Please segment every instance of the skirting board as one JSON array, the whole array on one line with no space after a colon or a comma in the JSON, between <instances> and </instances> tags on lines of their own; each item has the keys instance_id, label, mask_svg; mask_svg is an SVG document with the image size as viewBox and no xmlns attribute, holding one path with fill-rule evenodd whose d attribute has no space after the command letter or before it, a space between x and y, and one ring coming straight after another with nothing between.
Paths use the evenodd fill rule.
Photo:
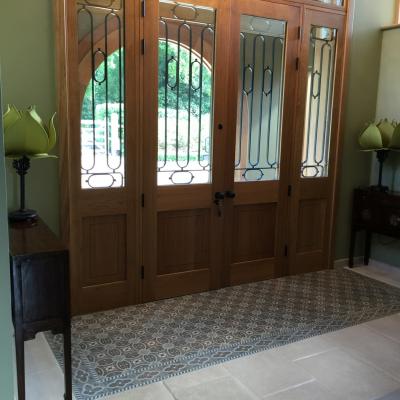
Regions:
<instances>
[{"instance_id":1,"label":"skirting board","mask_svg":"<svg viewBox=\"0 0 400 400\"><path fill-rule=\"evenodd\" d=\"M364 266L363 261L363 257L355 258L355 263L353 271L367 276L371 278L376 279L385 283L393 286L400 287L400 268L396 266L391 265L375 260L370 260L369 266ZM348 259L338 260L334 263L334 268L342 269L343 268L348 268Z\"/></svg>"},{"instance_id":2,"label":"skirting board","mask_svg":"<svg viewBox=\"0 0 400 400\"><path fill-rule=\"evenodd\" d=\"M381 268L383 270L387 270L388 272L392 271L398 273L399 273L400 268L383 262L372 259L370 259L369 265L375 267ZM345 259L339 259L335 261L334 262L334 269L339 268L348 267L348 258L343 258ZM364 266L364 259L361 255L360 257L355 257L354 260L354 266L357 267Z\"/></svg>"},{"instance_id":3,"label":"skirting board","mask_svg":"<svg viewBox=\"0 0 400 400\"><path fill-rule=\"evenodd\" d=\"M334 261L334 268L341 268L348 267L349 264L348 259L349 258L342 258L344 259L339 259ZM363 265L363 257L361 256L359 257L355 257L354 260L354 265L357 266ZM372 263L372 260L371 261Z\"/></svg>"}]
</instances>

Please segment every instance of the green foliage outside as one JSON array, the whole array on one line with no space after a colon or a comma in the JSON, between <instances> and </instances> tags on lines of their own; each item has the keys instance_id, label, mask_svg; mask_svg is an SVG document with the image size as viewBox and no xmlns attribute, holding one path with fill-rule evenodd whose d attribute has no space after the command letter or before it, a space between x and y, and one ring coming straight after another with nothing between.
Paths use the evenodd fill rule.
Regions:
<instances>
[{"instance_id":1,"label":"green foliage outside","mask_svg":"<svg viewBox=\"0 0 400 400\"><path fill-rule=\"evenodd\" d=\"M200 65L201 59L193 51L191 57L189 50L183 47L179 48L177 44L160 40L159 45L159 108L177 109L181 111L189 111L189 101L190 103L190 114L197 117L201 114L208 114L211 110L212 78L211 71L203 62L202 73L201 77ZM179 57L179 102L177 102L177 79L178 59ZM192 82L190 82L190 74L192 64ZM200 88L200 79L202 79L202 88ZM169 86L165 92L166 82ZM201 111L200 108L200 99L201 101Z\"/></svg>"},{"instance_id":2,"label":"green foliage outside","mask_svg":"<svg viewBox=\"0 0 400 400\"><path fill-rule=\"evenodd\" d=\"M124 55L124 50L121 48L121 66L119 61L120 61L119 51L114 52L107 58L108 78L108 103L120 103L120 85L119 83L120 79L119 68L123 71ZM87 87L83 101L81 118L84 120L90 120L93 118L92 111L92 79ZM106 103L106 86L105 82L100 84L95 81L94 91L95 106ZM95 76L98 81L102 81L105 73L105 64L103 61L96 70ZM124 81L122 77L121 82L121 94L122 102L124 102ZM105 107L103 107L104 112L99 115L96 114L96 119L101 119L105 118Z\"/></svg>"},{"instance_id":3,"label":"green foliage outside","mask_svg":"<svg viewBox=\"0 0 400 400\"><path fill-rule=\"evenodd\" d=\"M167 161L185 160L187 156L187 147L191 148L189 158L193 162L197 157L197 150L199 139L198 131L200 128L199 123L201 119L201 153L206 156L209 152L210 126L210 117L212 105L212 73L204 62L201 76L200 57L182 46L179 48L177 44L159 40L159 76L158 89L159 111L159 130L160 134L159 149L159 160L163 160L166 145L163 141L165 116L167 116L168 124ZM109 124L112 114L119 114L120 97L124 103L124 82L122 78L120 91L120 70L124 72L124 48L120 51L116 51L107 58L108 96L106 96L107 86L105 82L99 83L105 78L105 63L100 64L95 73L96 81L92 89L92 79L89 83L84 96L81 115L82 127L86 127L85 137L90 138L91 126L90 122L93 118L93 111L96 123L96 144L104 143L104 125L97 121L106 121L106 99L108 106ZM122 131L123 133L124 108L122 103L121 111ZM190 143L186 140L190 122L191 137ZM178 141L176 137L176 117L179 121ZM179 59L179 97L177 81L178 57ZM92 107L93 89L94 91L94 111ZM177 157L175 148L179 149ZM202 79L202 84L200 89L200 79ZM89 141L88 148L92 146ZM190 73L192 77L190 81Z\"/></svg>"},{"instance_id":4,"label":"green foliage outside","mask_svg":"<svg viewBox=\"0 0 400 400\"><path fill-rule=\"evenodd\" d=\"M200 90L189 90L190 74L190 52L185 48L181 47L179 56L180 60L179 65L179 102L177 105L177 88L173 89L168 88L167 93L165 97L166 68L168 68L169 85L175 85L178 65L178 46L173 43L168 43L168 61L172 58L177 61L171 61L166 64L166 55L167 45L165 41L159 40L159 109L164 109L166 105L168 109L178 109L182 111L189 111L189 95L191 95L190 113L195 116L199 116L200 112ZM120 66L120 52L116 51L107 58L108 77L108 103L119 103L120 97L119 78L120 80L119 69L123 69L124 49L121 49L121 55L122 61ZM206 114L210 113L212 104L211 95L212 76L211 72L205 64L203 64L202 107L201 113ZM86 90L83 102L82 111L82 119L87 120L92 119L92 79ZM106 85L104 82L100 84L96 82L94 86L94 90L95 106L106 103ZM200 64L194 60L200 61L200 57L192 52L192 60L193 65L192 78L192 86L196 88L199 87L200 75ZM105 63L103 63L96 69L96 79L100 81L104 78L105 70ZM124 100L124 82L122 78L122 91L121 96ZM98 118L106 117L101 115L95 116Z\"/></svg>"}]
</instances>

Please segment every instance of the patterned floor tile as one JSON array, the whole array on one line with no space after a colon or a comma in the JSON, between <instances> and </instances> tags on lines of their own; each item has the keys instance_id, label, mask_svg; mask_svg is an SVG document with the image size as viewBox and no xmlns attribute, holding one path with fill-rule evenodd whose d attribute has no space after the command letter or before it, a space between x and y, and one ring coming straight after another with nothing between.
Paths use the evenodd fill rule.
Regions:
<instances>
[{"instance_id":1,"label":"patterned floor tile","mask_svg":"<svg viewBox=\"0 0 400 400\"><path fill-rule=\"evenodd\" d=\"M254 283L188 296L77 317L73 321L73 372L74 392L77 400L91 400L145 385L272 348L400 312L400 290L347 270L330 270ZM58 360L62 364L62 337L47 334L47 339Z\"/></svg>"}]
</instances>

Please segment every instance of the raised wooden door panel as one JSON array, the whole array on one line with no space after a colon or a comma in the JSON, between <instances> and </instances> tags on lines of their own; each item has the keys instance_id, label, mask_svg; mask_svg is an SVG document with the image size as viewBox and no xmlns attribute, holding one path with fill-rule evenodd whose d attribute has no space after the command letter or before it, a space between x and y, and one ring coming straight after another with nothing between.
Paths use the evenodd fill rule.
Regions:
<instances>
[{"instance_id":1,"label":"raised wooden door panel","mask_svg":"<svg viewBox=\"0 0 400 400\"><path fill-rule=\"evenodd\" d=\"M275 255L276 243L275 245L277 207L277 203L262 204L238 205L234 207L234 227L232 233L232 251L230 273L230 285L268 279L274 277Z\"/></svg>"},{"instance_id":2,"label":"raised wooden door panel","mask_svg":"<svg viewBox=\"0 0 400 400\"><path fill-rule=\"evenodd\" d=\"M127 247L127 234L126 217L123 215L83 217L83 241L84 245L88 250L83 252L82 275L84 288L100 284L106 284L125 281L127 277L126 259Z\"/></svg>"},{"instance_id":3,"label":"raised wooden door panel","mask_svg":"<svg viewBox=\"0 0 400 400\"><path fill-rule=\"evenodd\" d=\"M160 297L170 297L174 290L177 295L188 294L200 291L208 290L210 283L210 209L192 209L186 210L158 212L158 230L157 241L158 247L157 280L155 283Z\"/></svg>"},{"instance_id":4,"label":"raised wooden door panel","mask_svg":"<svg viewBox=\"0 0 400 400\"><path fill-rule=\"evenodd\" d=\"M290 239L290 273L304 273L328 268L332 266L332 236L339 143L339 133L343 87L343 78L345 43L345 16L305 9L301 64L301 86L299 92L297 129L292 177L293 191L290 219L292 227Z\"/></svg>"},{"instance_id":5,"label":"raised wooden door panel","mask_svg":"<svg viewBox=\"0 0 400 400\"><path fill-rule=\"evenodd\" d=\"M143 69L145 86L144 105L144 157L146 165L144 172L144 193L145 199L143 232L144 238L144 300L160 299L208 290L219 286L219 270L221 263L221 244L223 221L214 202L214 193L223 190L226 107L226 87L227 75L224 71L228 62L227 44L229 32L229 2L221 0L200 0L188 3L149 0L146 6L146 15L143 19L146 48L143 58Z\"/></svg>"},{"instance_id":6,"label":"raised wooden door panel","mask_svg":"<svg viewBox=\"0 0 400 400\"><path fill-rule=\"evenodd\" d=\"M159 251L157 275L165 275L173 273L203 269L207 268L209 264L209 241L208 237L209 223L209 211L206 209L197 209L193 210L181 210L173 212L164 212L158 213L158 237Z\"/></svg>"},{"instance_id":7,"label":"raised wooden door panel","mask_svg":"<svg viewBox=\"0 0 400 400\"><path fill-rule=\"evenodd\" d=\"M229 168L226 180L226 187L235 193L235 197L230 199L228 195L225 201L227 238L229 245L227 246L225 280L228 285L272 278L283 274L285 266L285 244L286 236L285 221L287 209L288 183L290 152L294 122L295 96L297 84L296 60L299 47L300 7L284 5L265 1L256 1L246 2L238 1L233 3L232 15L230 84L231 92L230 107L233 117L230 123L230 142L227 160Z\"/></svg>"},{"instance_id":8,"label":"raised wooden door panel","mask_svg":"<svg viewBox=\"0 0 400 400\"><path fill-rule=\"evenodd\" d=\"M137 53L135 26L139 20L140 5L120 0L105 1L99 0L78 0L66 2L65 15L68 32L65 43L65 55L68 66L67 82L68 86L68 153L63 155L63 163L67 163L68 175L68 188L63 193L69 197L69 238L71 261L72 311L76 314L108 309L136 303L140 296L139 285L140 259L138 231L140 227L139 211L139 151L137 129L137 117L139 110L137 98Z\"/></svg>"}]
</instances>

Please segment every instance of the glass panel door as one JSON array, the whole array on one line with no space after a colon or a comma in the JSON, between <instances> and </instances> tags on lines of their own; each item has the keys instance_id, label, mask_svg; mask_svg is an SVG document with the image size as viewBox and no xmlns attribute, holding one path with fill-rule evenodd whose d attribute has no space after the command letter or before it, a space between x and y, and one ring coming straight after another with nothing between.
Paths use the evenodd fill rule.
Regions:
<instances>
[{"instance_id":1,"label":"glass panel door","mask_svg":"<svg viewBox=\"0 0 400 400\"><path fill-rule=\"evenodd\" d=\"M228 275L227 283L234 284L267 279L283 274L284 266L284 244L285 210L287 206L287 187L288 183L291 142L294 126L295 93L297 78L296 60L299 45L298 30L300 23L300 11L298 7L261 0L247 1L236 0L232 5L234 9L231 36L231 52L232 57L230 94L231 99L231 114L236 113L236 118L231 124L229 165L231 181L225 190L224 209L229 244ZM235 161L232 169L233 156Z\"/></svg>"},{"instance_id":2,"label":"glass panel door","mask_svg":"<svg viewBox=\"0 0 400 400\"><path fill-rule=\"evenodd\" d=\"M223 235L222 202L215 197L215 193L223 194L225 147L224 130L226 110L226 74L229 56L227 45L229 41L229 10L226 0L196 0L193 4L160 0L148 3L144 20L144 37L146 41L146 50L143 58L144 84L144 195L146 199L144 230L144 263L147 267L145 297L157 299L187 294L218 287ZM219 134L214 134L216 128Z\"/></svg>"},{"instance_id":3,"label":"glass panel door","mask_svg":"<svg viewBox=\"0 0 400 400\"><path fill-rule=\"evenodd\" d=\"M296 142L291 180L293 191L290 207L291 232L289 256L290 262L289 273L304 273L328 268L332 266L333 245L332 230L336 197L335 189L338 166L339 144L339 132L343 94L343 68L345 53L345 26L346 16L314 10L306 10L304 14L304 31L301 54L298 108L298 118L295 138Z\"/></svg>"}]
</instances>

